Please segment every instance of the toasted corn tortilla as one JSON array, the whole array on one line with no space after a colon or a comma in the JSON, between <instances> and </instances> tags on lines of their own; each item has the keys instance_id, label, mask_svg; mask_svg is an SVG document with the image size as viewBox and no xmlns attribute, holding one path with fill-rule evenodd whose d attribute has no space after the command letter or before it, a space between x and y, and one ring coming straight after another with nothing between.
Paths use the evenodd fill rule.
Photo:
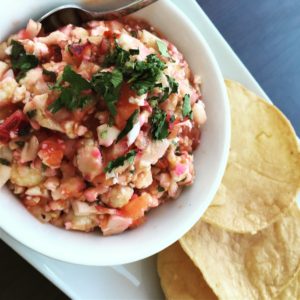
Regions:
<instances>
[{"instance_id":1,"label":"toasted corn tortilla","mask_svg":"<svg viewBox=\"0 0 300 300\"><path fill-rule=\"evenodd\" d=\"M160 279L162 288L167 300L216 300L217 298L205 281L199 269L194 264L183 250L178 242L177 242L158 254L157 265L158 272Z\"/></svg>"},{"instance_id":2,"label":"toasted corn tortilla","mask_svg":"<svg viewBox=\"0 0 300 300\"><path fill-rule=\"evenodd\" d=\"M273 299L278 296L290 283L296 276L300 268L300 211L294 204L288 214L275 223L254 235L228 232L216 226L200 221L183 237L179 240L185 251L202 273L205 279L214 292L219 298L224 300L241 299Z\"/></svg>"},{"instance_id":3,"label":"toasted corn tortilla","mask_svg":"<svg viewBox=\"0 0 300 300\"><path fill-rule=\"evenodd\" d=\"M208 223L213 224L231 231L242 233L254 233L273 223L286 213L296 197L300 186L300 154L296 135L290 123L282 113L274 106L261 99L238 83L233 81L226 81L227 89L231 107L232 130L231 145L228 163L222 183L212 203L203 216L203 220Z\"/></svg>"},{"instance_id":4,"label":"toasted corn tortilla","mask_svg":"<svg viewBox=\"0 0 300 300\"><path fill-rule=\"evenodd\" d=\"M300 272L298 271L296 278L294 278L291 282L280 294L276 299L277 300L299 300L300 298Z\"/></svg>"}]
</instances>

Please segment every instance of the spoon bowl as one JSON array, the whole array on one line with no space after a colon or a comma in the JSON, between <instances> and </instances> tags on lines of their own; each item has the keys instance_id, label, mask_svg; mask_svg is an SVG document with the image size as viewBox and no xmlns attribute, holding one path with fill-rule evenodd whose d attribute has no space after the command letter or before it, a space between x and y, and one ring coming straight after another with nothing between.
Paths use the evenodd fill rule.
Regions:
<instances>
[{"instance_id":1,"label":"spoon bowl","mask_svg":"<svg viewBox=\"0 0 300 300\"><path fill-rule=\"evenodd\" d=\"M44 15L38 20L43 25L44 32L48 33L54 31L59 28L66 25L71 24L78 26L86 22L93 20L111 20L120 18L130 14L139 10L157 1L158 0L136 0L117 8L107 8L102 11L94 11L85 9L78 5L74 4L63 5L53 9Z\"/></svg>"}]
</instances>

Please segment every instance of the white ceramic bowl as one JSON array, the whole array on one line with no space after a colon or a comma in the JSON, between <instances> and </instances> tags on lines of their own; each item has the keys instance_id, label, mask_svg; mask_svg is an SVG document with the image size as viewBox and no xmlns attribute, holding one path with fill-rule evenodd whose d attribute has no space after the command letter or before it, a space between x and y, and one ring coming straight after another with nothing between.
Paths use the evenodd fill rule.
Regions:
<instances>
[{"instance_id":1,"label":"white ceramic bowl","mask_svg":"<svg viewBox=\"0 0 300 300\"><path fill-rule=\"evenodd\" d=\"M0 225L10 235L25 245L47 256L67 262L79 264L100 266L122 264L140 260L158 252L176 241L194 225L204 212L214 197L224 172L228 155L230 136L230 111L223 79L217 64L206 42L201 34L183 14L169 0L161 0L136 14L136 15L145 19L164 34L169 40L175 44L184 55L195 74L199 74L203 80L202 90L208 118L207 122L203 129L200 146L195 153L196 178L194 185L185 190L179 198L160 207L149 213L147 222L138 228L116 236L103 237L98 234L73 232L60 229L48 224L42 224L29 214L16 198L6 189L0 190ZM42 9L40 1L27 0L7 2L6 14L1 17L0 28L9 30L13 20L17 19L25 21L33 10L37 15ZM49 0L41 2L53 5L65 3L66 2ZM2 38L8 31L1 31Z\"/></svg>"}]
</instances>

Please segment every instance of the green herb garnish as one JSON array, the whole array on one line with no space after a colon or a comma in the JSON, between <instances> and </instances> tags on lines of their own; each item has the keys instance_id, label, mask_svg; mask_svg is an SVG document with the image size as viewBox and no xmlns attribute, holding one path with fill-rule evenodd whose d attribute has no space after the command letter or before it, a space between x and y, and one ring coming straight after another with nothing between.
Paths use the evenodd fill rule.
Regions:
<instances>
[{"instance_id":1,"label":"green herb garnish","mask_svg":"<svg viewBox=\"0 0 300 300\"><path fill-rule=\"evenodd\" d=\"M170 57L168 50L167 45L164 41L160 40L158 40L156 41L158 49L161 55L168 58Z\"/></svg>"},{"instance_id":2,"label":"green herb garnish","mask_svg":"<svg viewBox=\"0 0 300 300\"><path fill-rule=\"evenodd\" d=\"M91 89L91 84L79 74L72 70L72 69L68 64L64 69L64 71L61 78L58 79L56 83L51 89L56 89L61 91L60 96L53 103L48 106L48 108L52 113L56 113L58 111L63 108L72 111L76 109L81 109L87 105L93 98L89 95L82 95L82 92ZM69 84L67 86L63 85L64 82Z\"/></svg>"},{"instance_id":3,"label":"green herb garnish","mask_svg":"<svg viewBox=\"0 0 300 300\"><path fill-rule=\"evenodd\" d=\"M137 122L139 114L139 110L137 108L129 118L127 121L125 128L121 131L117 138L116 142L120 141L123 138L131 131L135 123Z\"/></svg>"},{"instance_id":4,"label":"green herb garnish","mask_svg":"<svg viewBox=\"0 0 300 300\"><path fill-rule=\"evenodd\" d=\"M10 161L4 158L0 158L0 164L7 166L10 166L11 162L10 164Z\"/></svg>"},{"instance_id":5,"label":"green herb garnish","mask_svg":"<svg viewBox=\"0 0 300 300\"><path fill-rule=\"evenodd\" d=\"M155 107L153 111L153 113L151 117L151 131L153 139L158 140L159 140L163 139L167 137L169 133L168 130L168 123L166 119L166 112L165 112L158 107Z\"/></svg>"},{"instance_id":6,"label":"green herb garnish","mask_svg":"<svg viewBox=\"0 0 300 300\"><path fill-rule=\"evenodd\" d=\"M130 56L135 55L139 53L139 49L131 49L127 51L121 48L116 41L114 49L111 53L107 55L104 62L104 66L107 67L115 66L123 74L124 80L131 84L131 88L139 95L141 95L153 90L157 86L157 82L166 66L155 54L148 55L145 61L130 61Z\"/></svg>"},{"instance_id":7,"label":"green herb garnish","mask_svg":"<svg viewBox=\"0 0 300 300\"><path fill-rule=\"evenodd\" d=\"M114 116L116 115L116 109L115 105L119 97L120 89L123 82L123 76L120 70L116 69L115 69L111 72L100 72L94 75L91 82L93 88L98 94L102 96L111 114Z\"/></svg>"},{"instance_id":8,"label":"green herb garnish","mask_svg":"<svg viewBox=\"0 0 300 300\"><path fill-rule=\"evenodd\" d=\"M24 47L20 42L13 40L11 42L12 47L11 54L11 58L12 68L16 76L16 80L18 81L26 75L27 71L38 66L39 62L38 58L35 55L27 54Z\"/></svg>"},{"instance_id":9,"label":"green herb garnish","mask_svg":"<svg viewBox=\"0 0 300 300\"><path fill-rule=\"evenodd\" d=\"M190 117L188 118L192 119L192 110L190 102L190 95L186 94L185 95L183 99L182 113L183 117Z\"/></svg>"},{"instance_id":10,"label":"green herb garnish","mask_svg":"<svg viewBox=\"0 0 300 300\"><path fill-rule=\"evenodd\" d=\"M114 169L118 167L123 166L126 161L131 164L134 162L134 159L137 153L135 150L130 150L126 155L119 157L116 159L109 162L105 169L104 168L105 173L109 173Z\"/></svg>"},{"instance_id":11,"label":"green herb garnish","mask_svg":"<svg viewBox=\"0 0 300 300\"><path fill-rule=\"evenodd\" d=\"M131 89L133 89L138 95L142 95L153 90L157 86L157 82L160 78L162 73L166 66L164 62L162 62L155 54L151 54L147 56L146 61L137 61L134 65L127 69L127 82L131 84Z\"/></svg>"}]
</instances>

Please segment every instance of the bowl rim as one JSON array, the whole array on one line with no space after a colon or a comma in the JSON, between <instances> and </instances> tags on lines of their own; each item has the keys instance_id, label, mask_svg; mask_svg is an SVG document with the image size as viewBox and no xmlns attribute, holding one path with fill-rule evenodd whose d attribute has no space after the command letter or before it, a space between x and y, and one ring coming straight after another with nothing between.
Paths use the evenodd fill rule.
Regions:
<instances>
[{"instance_id":1,"label":"bowl rim","mask_svg":"<svg viewBox=\"0 0 300 300\"><path fill-rule=\"evenodd\" d=\"M221 182L227 163L229 152L231 131L230 108L223 76L215 58L207 42L204 38L201 33L182 11L173 3L169 0L161 0L153 4L163 3L168 6L172 14L176 15L184 25L184 26L189 28L202 45L215 73L216 80L219 84L220 91L223 97L224 103L224 134L225 132L223 148L220 159L219 167L215 179L212 183L210 188L210 192L206 197L206 204L198 211L191 212L190 218L185 221L181 226L179 230L171 232L169 236L159 245L154 245L151 249L146 252L140 251L128 253L128 250L124 256L114 256L108 259L98 258L81 255L80 257L61 252L59 254L53 253L51 249L46 248L40 243L33 243L26 238L26 235L19 233L2 223L0 217L0 227L12 237L26 246L44 255L64 262L83 265L98 266L107 266L124 264L134 262L148 257L157 253L172 244L190 229L199 219L213 199Z\"/></svg>"}]
</instances>

